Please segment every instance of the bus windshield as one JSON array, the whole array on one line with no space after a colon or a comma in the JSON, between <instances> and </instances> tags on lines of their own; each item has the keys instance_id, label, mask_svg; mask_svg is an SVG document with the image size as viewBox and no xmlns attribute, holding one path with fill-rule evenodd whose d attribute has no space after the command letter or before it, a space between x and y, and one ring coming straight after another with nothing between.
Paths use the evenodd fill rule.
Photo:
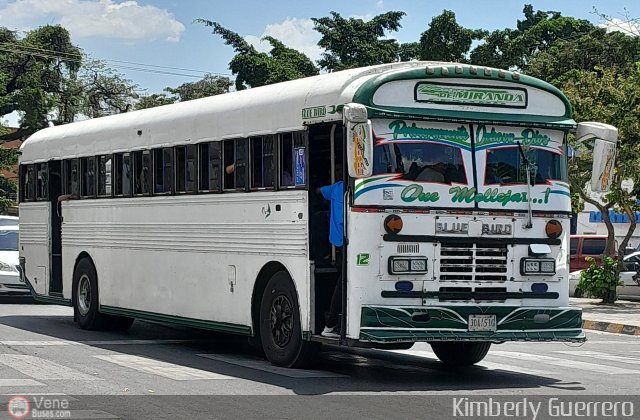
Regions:
<instances>
[{"instance_id":1,"label":"bus windshield","mask_svg":"<svg viewBox=\"0 0 640 420\"><path fill-rule=\"evenodd\" d=\"M517 146L487 149L486 158L485 185L494 184L511 184L526 183L526 165L522 158L522 154ZM531 179L537 184L545 183L550 180L558 180L566 182L568 177L567 172L566 160L563 155L548 150L526 147L522 149L525 156L529 163L531 174Z\"/></svg>"},{"instance_id":2,"label":"bus windshield","mask_svg":"<svg viewBox=\"0 0 640 420\"><path fill-rule=\"evenodd\" d=\"M390 142L377 145L374 149L374 174L387 174L392 173L401 174L401 179L417 181L444 183L448 184L455 183L467 184L466 172L461 152L459 148L440 143L412 141L413 142Z\"/></svg>"}]
</instances>

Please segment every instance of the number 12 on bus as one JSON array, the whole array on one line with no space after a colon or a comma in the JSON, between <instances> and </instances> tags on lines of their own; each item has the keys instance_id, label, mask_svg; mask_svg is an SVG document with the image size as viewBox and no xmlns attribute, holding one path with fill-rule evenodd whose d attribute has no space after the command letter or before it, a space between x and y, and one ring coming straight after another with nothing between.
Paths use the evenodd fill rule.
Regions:
<instances>
[{"instance_id":1,"label":"number 12 on bus","mask_svg":"<svg viewBox=\"0 0 640 420\"><path fill-rule=\"evenodd\" d=\"M74 307L74 319L82 329L129 329L134 319L152 320L245 335L261 345L272 364L293 367L306 366L323 343L389 349L408 348L416 341L428 342L444 364L469 365L482 360L492 343L511 341L584 341L580 309L568 306L568 234L571 209L567 169L568 135L593 145L593 190L606 191L611 181L618 130L603 123L575 123L567 98L552 85L514 72L456 64L413 62L354 69L156 108L47 128L34 134L22 144L20 160L20 276L37 300ZM328 240L337 218L317 189L344 180L344 246L336 248ZM321 336L334 291L341 297L337 335Z\"/></svg>"}]
</instances>

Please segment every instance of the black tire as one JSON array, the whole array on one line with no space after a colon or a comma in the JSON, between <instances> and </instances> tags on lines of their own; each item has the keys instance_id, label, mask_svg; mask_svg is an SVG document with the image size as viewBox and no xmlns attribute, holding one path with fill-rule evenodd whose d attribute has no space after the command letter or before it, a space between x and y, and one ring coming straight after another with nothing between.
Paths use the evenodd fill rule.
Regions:
<instances>
[{"instance_id":1,"label":"black tire","mask_svg":"<svg viewBox=\"0 0 640 420\"><path fill-rule=\"evenodd\" d=\"M287 272L281 271L274 274L268 282L261 300L259 316L259 328L262 347L267 358L273 365L296 368L305 367L312 362L319 348L318 343L313 343L302 339L302 331L300 319L300 311L296 292L293 284Z\"/></svg>"},{"instance_id":2,"label":"black tire","mask_svg":"<svg viewBox=\"0 0 640 420\"><path fill-rule=\"evenodd\" d=\"M434 352L440 361L449 366L467 366L475 364L481 361L487 354L490 348L491 344L490 342L433 342L431 345Z\"/></svg>"},{"instance_id":3,"label":"black tire","mask_svg":"<svg viewBox=\"0 0 640 420\"><path fill-rule=\"evenodd\" d=\"M98 309L99 303L97 276L95 268L91 260L87 258L83 258L78 263L75 269L73 280L73 295L74 317L81 329L88 330L102 330L107 328L108 322L108 316L99 313ZM78 289L86 287L86 293L83 293Z\"/></svg>"}]
</instances>

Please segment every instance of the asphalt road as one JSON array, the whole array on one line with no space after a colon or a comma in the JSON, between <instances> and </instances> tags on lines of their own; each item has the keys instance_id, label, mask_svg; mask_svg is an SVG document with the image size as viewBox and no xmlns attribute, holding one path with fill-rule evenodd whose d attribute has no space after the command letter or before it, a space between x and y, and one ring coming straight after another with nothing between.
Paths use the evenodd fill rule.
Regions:
<instances>
[{"instance_id":1,"label":"asphalt road","mask_svg":"<svg viewBox=\"0 0 640 420\"><path fill-rule=\"evenodd\" d=\"M589 341L581 346L558 343L509 343L493 346L487 358L477 366L453 371L439 363L427 345L421 343L406 351L354 350L342 351L326 347L312 370L290 370L273 367L242 338L138 321L128 333L82 331L74 325L71 308L31 304L21 299L0 300L0 419L7 418L6 404L15 395L68 401L73 418L344 418L437 418L443 403L449 408L451 398L470 396L522 397L549 396L637 395L640 382L640 337L588 332Z\"/></svg>"}]
</instances>

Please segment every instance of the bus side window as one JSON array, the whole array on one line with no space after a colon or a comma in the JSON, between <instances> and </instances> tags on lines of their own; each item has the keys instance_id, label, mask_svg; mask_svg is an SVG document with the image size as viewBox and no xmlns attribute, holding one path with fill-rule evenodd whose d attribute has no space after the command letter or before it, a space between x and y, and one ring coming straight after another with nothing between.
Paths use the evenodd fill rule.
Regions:
<instances>
[{"instance_id":1,"label":"bus side window","mask_svg":"<svg viewBox=\"0 0 640 420\"><path fill-rule=\"evenodd\" d=\"M96 183L96 172L95 157L90 157L86 158L82 158L81 161L82 180L81 184L82 192L82 197L91 198L95 197Z\"/></svg>"},{"instance_id":2,"label":"bus side window","mask_svg":"<svg viewBox=\"0 0 640 420\"><path fill-rule=\"evenodd\" d=\"M129 197L132 195L132 177L133 173L132 169L132 158L130 153L122 153L122 162L120 175L122 196Z\"/></svg>"},{"instance_id":3,"label":"bus side window","mask_svg":"<svg viewBox=\"0 0 640 420\"><path fill-rule=\"evenodd\" d=\"M37 180L36 185L36 200L44 200L48 199L48 166L45 162L40 164L36 164L36 176Z\"/></svg>"},{"instance_id":4,"label":"bus side window","mask_svg":"<svg viewBox=\"0 0 640 420\"><path fill-rule=\"evenodd\" d=\"M64 194L68 195L75 198L79 196L79 159L71 159L63 161L63 190Z\"/></svg>"},{"instance_id":5,"label":"bus side window","mask_svg":"<svg viewBox=\"0 0 640 420\"><path fill-rule=\"evenodd\" d=\"M251 154L252 161L250 174L251 176L251 189L270 189L274 187L275 170L274 163L274 136L263 136L263 137L250 138Z\"/></svg>"},{"instance_id":6,"label":"bus side window","mask_svg":"<svg viewBox=\"0 0 640 420\"><path fill-rule=\"evenodd\" d=\"M245 190L248 186L247 178L248 160L248 139L237 139L235 146L235 168L234 172L235 176L235 186L236 190Z\"/></svg>"},{"instance_id":7,"label":"bus side window","mask_svg":"<svg viewBox=\"0 0 640 420\"><path fill-rule=\"evenodd\" d=\"M211 142L209 143L204 143L199 145L199 149L200 163L199 167L200 171L199 176L199 191L218 192L221 190L220 180L221 164L221 146L220 142Z\"/></svg>"},{"instance_id":8,"label":"bus side window","mask_svg":"<svg viewBox=\"0 0 640 420\"><path fill-rule=\"evenodd\" d=\"M161 149L157 149L153 151L154 171L154 194L169 194L172 192L174 175L173 170L173 150L170 148L165 148Z\"/></svg>"},{"instance_id":9,"label":"bus side window","mask_svg":"<svg viewBox=\"0 0 640 420\"><path fill-rule=\"evenodd\" d=\"M110 197L112 192L112 175L111 171L112 167L112 155L103 155L97 157L97 166L98 184L97 193L98 197Z\"/></svg>"},{"instance_id":10,"label":"bus side window","mask_svg":"<svg viewBox=\"0 0 640 420\"><path fill-rule=\"evenodd\" d=\"M224 173L223 186L224 190L231 190L235 189L235 142L234 140L225 140L223 143L223 163Z\"/></svg>"},{"instance_id":11,"label":"bus side window","mask_svg":"<svg viewBox=\"0 0 640 420\"><path fill-rule=\"evenodd\" d=\"M293 137L292 133L286 133L281 135L280 140L280 151L279 155L280 163L280 188L290 188L295 187L293 176Z\"/></svg>"},{"instance_id":12,"label":"bus side window","mask_svg":"<svg viewBox=\"0 0 640 420\"><path fill-rule=\"evenodd\" d=\"M36 176L35 169L35 165L30 164L28 165L23 165L23 174L24 172L23 181L24 188L23 195L23 201L26 202L35 200L36 193L35 182Z\"/></svg>"},{"instance_id":13,"label":"bus side window","mask_svg":"<svg viewBox=\"0 0 640 420\"><path fill-rule=\"evenodd\" d=\"M150 179L151 175L150 168L150 151L137 151L133 153L134 179L134 195L150 195Z\"/></svg>"},{"instance_id":14,"label":"bus side window","mask_svg":"<svg viewBox=\"0 0 640 420\"><path fill-rule=\"evenodd\" d=\"M187 192L195 193L195 186L197 171L197 147L194 145L190 145L186 146L179 146L175 148L176 172L176 192L184 193Z\"/></svg>"}]
</instances>

